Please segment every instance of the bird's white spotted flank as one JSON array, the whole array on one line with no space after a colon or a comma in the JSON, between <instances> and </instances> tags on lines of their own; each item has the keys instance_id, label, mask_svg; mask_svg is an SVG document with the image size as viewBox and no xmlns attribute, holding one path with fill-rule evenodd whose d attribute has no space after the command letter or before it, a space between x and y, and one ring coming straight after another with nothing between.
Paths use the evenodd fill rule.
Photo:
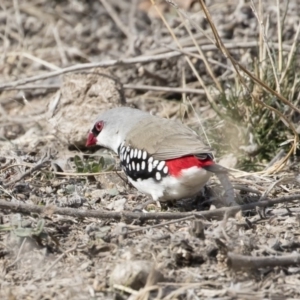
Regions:
<instances>
[{"instance_id":1,"label":"bird's white spotted flank","mask_svg":"<svg viewBox=\"0 0 300 300\"><path fill-rule=\"evenodd\" d=\"M141 159L142 155L142 150L138 150L138 153L137 158L140 159Z\"/></svg>"},{"instance_id":2,"label":"bird's white spotted flank","mask_svg":"<svg viewBox=\"0 0 300 300\"><path fill-rule=\"evenodd\" d=\"M143 160L146 160L147 156L147 153L144 149L143 154Z\"/></svg>"},{"instance_id":3,"label":"bird's white spotted flank","mask_svg":"<svg viewBox=\"0 0 300 300\"><path fill-rule=\"evenodd\" d=\"M165 161L154 160L152 156L148 155L147 151L130 147L123 144L119 148L119 155L122 166L127 176L133 180L133 181L137 181L144 180L149 178L153 178L157 181L161 181L164 177L168 176L168 168L166 165Z\"/></svg>"},{"instance_id":4,"label":"bird's white spotted flank","mask_svg":"<svg viewBox=\"0 0 300 300\"><path fill-rule=\"evenodd\" d=\"M157 181L158 179L158 181L161 180L161 173L158 172L157 171L155 176Z\"/></svg>"},{"instance_id":5,"label":"bird's white spotted flank","mask_svg":"<svg viewBox=\"0 0 300 300\"><path fill-rule=\"evenodd\" d=\"M163 170L164 173L167 174L168 174L168 166L165 166Z\"/></svg>"},{"instance_id":6,"label":"bird's white spotted flank","mask_svg":"<svg viewBox=\"0 0 300 300\"><path fill-rule=\"evenodd\" d=\"M158 165L157 166L157 170L161 171L165 165L165 162L164 161L160 161Z\"/></svg>"}]
</instances>

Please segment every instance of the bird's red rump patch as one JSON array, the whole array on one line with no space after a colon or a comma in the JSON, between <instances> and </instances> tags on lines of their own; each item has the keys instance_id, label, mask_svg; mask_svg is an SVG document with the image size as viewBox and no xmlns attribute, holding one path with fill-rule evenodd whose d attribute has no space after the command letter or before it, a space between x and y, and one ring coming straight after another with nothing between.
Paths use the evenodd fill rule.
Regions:
<instances>
[{"instance_id":1,"label":"bird's red rump patch","mask_svg":"<svg viewBox=\"0 0 300 300\"><path fill-rule=\"evenodd\" d=\"M166 161L166 164L168 167L170 175L177 176L179 176L182 170L191 168L192 167L196 166L200 168L214 164L213 160L210 158L204 159L206 160L201 160L195 156L191 155L187 156L173 159L169 160Z\"/></svg>"}]
</instances>

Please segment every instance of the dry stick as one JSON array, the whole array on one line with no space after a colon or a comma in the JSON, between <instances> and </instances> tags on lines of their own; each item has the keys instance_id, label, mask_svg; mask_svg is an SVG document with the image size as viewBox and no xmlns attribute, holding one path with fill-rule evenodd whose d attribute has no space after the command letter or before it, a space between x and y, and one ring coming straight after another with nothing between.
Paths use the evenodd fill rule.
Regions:
<instances>
[{"instance_id":1,"label":"dry stick","mask_svg":"<svg viewBox=\"0 0 300 300\"><path fill-rule=\"evenodd\" d=\"M127 65L139 63L148 63L156 61L164 60L183 55L178 51L173 51L171 52L166 52L156 55L149 55L117 60L110 60L99 62L93 63L79 64L75 65L55 71L43 74L25 78L14 81L4 83L0 84L0 90L2 90L26 84L32 82L49 78L61 75L67 73L73 72L99 67L108 67L118 65ZM254 47L257 46L257 42L241 43L243 44L224 43L224 46L229 49L234 48L233 49ZM214 45L203 45L202 48L203 51L210 51L219 49ZM189 52L196 51L196 47L182 48ZM286 50L289 51L291 47L287 45Z\"/></svg>"},{"instance_id":2,"label":"dry stick","mask_svg":"<svg viewBox=\"0 0 300 300\"><path fill-rule=\"evenodd\" d=\"M228 256L228 265L234 269L236 270L241 269L256 269L270 267L284 266L285 267L291 265L300 264L300 255L295 254L273 257L257 257L241 255L235 253L229 252L227 258Z\"/></svg>"},{"instance_id":3,"label":"dry stick","mask_svg":"<svg viewBox=\"0 0 300 300\"><path fill-rule=\"evenodd\" d=\"M271 52L266 34L266 32L263 20L262 20L258 14L257 9L256 11L255 5L253 0L251 0L251 4L253 5L250 5L254 14L256 17L260 27L260 31L265 44L266 48L269 58L273 71L274 78L276 83L276 92L277 90L279 94L280 92L280 87L278 78L276 70L275 65ZM279 65L279 73L281 72L281 68ZM280 54L281 52L281 50L279 46L279 52ZM279 40L279 45L280 45L281 40ZM279 26L280 24L281 23L277 24ZM281 30L279 29L278 29L279 31Z\"/></svg>"},{"instance_id":4,"label":"dry stick","mask_svg":"<svg viewBox=\"0 0 300 300\"><path fill-rule=\"evenodd\" d=\"M152 91L163 92L182 93L200 94L202 95L206 93L203 89L183 88L169 87L161 86L139 85L128 84L124 84L122 88L127 89L141 90ZM56 90L60 88L62 86L58 84L46 85L40 84L42 85L24 85L26 86L21 85L19 86L6 88L5 90L22 90L41 89Z\"/></svg>"},{"instance_id":5,"label":"dry stick","mask_svg":"<svg viewBox=\"0 0 300 300\"><path fill-rule=\"evenodd\" d=\"M280 15L280 2L282 1L276 0L277 10L277 26L278 40L279 44L278 53L278 68L279 72L277 73L281 73L282 72L283 62L282 43L283 42L282 35L282 27Z\"/></svg>"},{"instance_id":6,"label":"dry stick","mask_svg":"<svg viewBox=\"0 0 300 300\"><path fill-rule=\"evenodd\" d=\"M20 11L19 4L18 0L13 0L13 4L15 12L15 16L17 25L17 27L20 37L24 38L24 31L23 29L21 16Z\"/></svg>"},{"instance_id":7,"label":"dry stick","mask_svg":"<svg viewBox=\"0 0 300 300\"><path fill-rule=\"evenodd\" d=\"M228 49L232 49L236 50L241 49L247 49L255 47L258 47L258 43L255 39L255 41L247 41L249 42L241 41L237 41L236 43L228 42L224 42L224 46ZM161 43L162 47L145 53L145 55L155 55L169 52L164 43ZM199 44L204 51L210 51L217 50L217 48L214 44L205 44L199 40ZM182 49L184 49L187 51L196 52L197 50L198 49L194 46L186 46ZM283 45L283 50L286 51L291 51L293 46L287 45ZM276 49L278 49L279 45L275 43L271 45ZM171 44L170 47L173 47L176 46ZM182 39L178 40L181 41Z\"/></svg>"},{"instance_id":8,"label":"dry stick","mask_svg":"<svg viewBox=\"0 0 300 300\"><path fill-rule=\"evenodd\" d=\"M128 89L142 90L151 91L165 92L180 93L186 93L199 94L204 95L205 93L206 92L202 89L183 88L166 87L160 86L154 86L142 85L124 84L123 88Z\"/></svg>"},{"instance_id":9,"label":"dry stick","mask_svg":"<svg viewBox=\"0 0 300 300\"><path fill-rule=\"evenodd\" d=\"M38 278L34 279L31 282L30 280L31 285L32 283L42 279L60 260L69 253L75 251L77 248L77 243L76 245L69 249L63 252L42 274Z\"/></svg>"},{"instance_id":10,"label":"dry stick","mask_svg":"<svg viewBox=\"0 0 300 300\"><path fill-rule=\"evenodd\" d=\"M123 173L123 171L106 171L91 173L84 173L60 172L43 170L41 171L50 174L52 174L66 176L79 177L84 176L84 177L100 175L112 174L116 174ZM34 171L38 170L37 169L33 169L34 167L36 168L38 166L40 167L40 163L39 165L35 166L32 166L32 164L23 163L21 164L13 164L5 167L0 169L2 172L11 168L13 168L19 166L32 167L32 169L28 171L30 173L29 174L25 173L27 175L26 176L33 172ZM10 182L10 183L6 185L10 185L16 182ZM21 180L19 179L19 177L17 181ZM20 178L23 179L24 177ZM23 173L22 177L24 175Z\"/></svg>"},{"instance_id":11,"label":"dry stick","mask_svg":"<svg viewBox=\"0 0 300 300\"><path fill-rule=\"evenodd\" d=\"M202 60L205 65L207 71L210 76L215 83L215 84L217 88L220 92L221 94L223 91L223 89L220 83L216 77L202 50L198 44L197 44L196 40L189 27L186 23L183 17L185 14L181 11L183 10L179 9L178 5L172 2L173 1L167 1L170 3L175 7L186 29L194 44L198 51L199 55L200 55Z\"/></svg>"},{"instance_id":12,"label":"dry stick","mask_svg":"<svg viewBox=\"0 0 300 300\"><path fill-rule=\"evenodd\" d=\"M48 68L51 70L61 70L61 68L55 65L37 57L29 53L23 52L10 52L6 54L6 56L11 57L15 57L17 56L24 57L47 68Z\"/></svg>"},{"instance_id":13,"label":"dry stick","mask_svg":"<svg viewBox=\"0 0 300 300\"><path fill-rule=\"evenodd\" d=\"M127 55L125 56L130 56L132 53L134 56L135 52L135 42L137 38L138 33L137 32L135 25L136 20L135 16L138 6L138 0L131 0L130 8L128 16L128 31L130 32L130 36L126 38L128 38L128 48L126 53Z\"/></svg>"},{"instance_id":14,"label":"dry stick","mask_svg":"<svg viewBox=\"0 0 300 300\"><path fill-rule=\"evenodd\" d=\"M119 65L127 65L139 63L146 63L163 60L179 56L182 54L179 52L173 51L173 52L152 56L142 56L131 58L122 59L116 60L108 60L100 62L94 63L79 64L59 70L43 74L25 78L20 79L15 81L3 83L0 86L0 90L11 87L15 87L15 86L27 84L27 83L45 79L61 75L67 73L89 69L99 67L107 67Z\"/></svg>"},{"instance_id":15,"label":"dry stick","mask_svg":"<svg viewBox=\"0 0 300 300\"><path fill-rule=\"evenodd\" d=\"M212 106L216 112L220 112L215 102L215 100L210 94L208 89L204 83L204 82L189 57L185 56L185 59L190 67L193 73L196 77L198 81L205 91L206 93L207 98ZM183 48L179 41L174 32L168 23L164 16L160 10L157 6L155 0L150 0L153 6L171 35L176 44L178 48L183 49Z\"/></svg>"},{"instance_id":16,"label":"dry stick","mask_svg":"<svg viewBox=\"0 0 300 300\"><path fill-rule=\"evenodd\" d=\"M114 289L119 290L123 292L125 292L129 294L136 295L139 293L139 292L129 287L122 285L118 284L114 284L113 287Z\"/></svg>"},{"instance_id":17,"label":"dry stick","mask_svg":"<svg viewBox=\"0 0 300 300\"><path fill-rule=\"evenodd\" d=\"M298 47L298 43L300 31L300 21L299 24L297 28L296 34L295 34L292 46L288 56L288 59L284 70L281 75L280 81L280 85L281 84L287 74L288 70L292 67L290 67L292 63L296 50L297 52Z\"/></svg>"},{"instance_id":18,"label":"dry stick","mask_svg":"<svg viewBox=\"0 0 300 300\"><path fill-rule=\"evenodd\" d=\"M35 85L27 85L23 86L23 85L16 86L5 88L5 90L27 90L38 89L55 90L59 89L62 86L59 84L37 84Z\"/></svg>"},{"instance_id":19,"label":"dry stick","mask_svg":"<svg viewBox=\"0 0 300 300\"><path fill-rule=\"evenodd\" d=\"M50 205L51 206L41 206L29 204L10 202L4 200L0 200L0 209L9 209L14 212L27 213L52 214L66 215L81 218L87 218L114 219L116 220L127 219L131 220L138 219L142 221L151 220L170 220L184 218L190 216L222 219L226 212L230 217L240 211L244 211L253 209L257 207L267 207L275 204L300 200L300 194L294 194L296 195L286 196L271 200L263 200L265 201L251 203L240 206L227 207L216 209L211 211L193 212L184 213L180 212L174 213L140 213L124 211L122 212L109 212L101 210L92 210L86 211L70 208L63 208Z\"/></svg>"},{"instance_id":20,"label":"dry stick","mask_svg":"<svg viewBox=\"0 0 300 300\"><path fill-rule=\"evenodd\" d=\"M120 19L118 15L115 11L114 9L109 2L111 1L101 0L100 1L105 8L108 13L117 26L129 40L131 36L131 35L128 29L123 23Z\"/></svg>"},{"instance_id":21,"label":"dry stick","mask_svg":"<svg viewBox=\"0 0 300 300\"><path fill-rule=\"evenodd\" d=\"M211 288L207 282L203 280L201 283L201 281L196 283L184 283L184 286L181 287L167 294L162 300L166 300L179 299L183 292L184 292L190 289L205 289ZM219 286L218 288L220 289ZM181 284L180 282L179 284ZM206 288L203 288L204 287Z\"/></svg>"},{"instance_id":22,"label":"dry stick","mask_svg":"<svg viewBox=\"0 0 300 300\"><path fill-rule=\"evenodd\" d=\"M6 266L6 269L8 269L15 265L17 262L21 260L21 257L20 256L24 247L24 246L27 241L27 237L26 236L23 240L19 250L16 258L13 262Z\"/></svg>"},{"instance_id":23,"label":"dry stick","mask_svg":"<svg viewBox=\"0 0 300 300\"><path fill-rule=\"evenodd\" d=\"M49 160L45 160L33 167L29 170L24 173L20 176L13 180L5 184L3 184L4 187L8 187L20 181L26 177L30 175L35 171L39 170L41 168L47 163L49 162Z\"/></svg>"},{"instance_id":24,"label":"dry stick","mask_svg":"<svg viewBox=\"0 0 300 300\"><path fill-rule=\"evenodd\" d=\"M52 32L57 45L58 53L59 53L62 65L67 65L69 62L67 57L66 52L63 46L63 43L61 39L56 25L52 28Z\"/></svg>"},{"instance_id":25,"label":"dry stick","mask_svg":"<svg viewBox=\"0 0 300 300\"><path fill-rule=\"evenodd\" d=\"M172 50L176 51L180 51L181 53L189 56L194 57L198 59L203 60L203 57L198 54L192 52L185 49L177 49L174 47L167 45L165 45L166 48ZM233 69L226 65L217 61L218 60L211 59L207 59L207 61L211 63L221 67L225 69L226 70L230 70L228 71L233 72Z\"/></svg>"},{"instance_id":26,"label":"dry stick","mask_svg":"<svg viewBox=\"0 0 300 300\"><path fill-rule=\"evenodd\" d=\"M266 198L267 198L268 195L274 187L280 184L283 184L292 183L299 186L300 183L294 175L290 176L284 177L276 181L271 183L269 186L264 192L261 196L259 200L260 201Z\"/></svg>"},{"instance_id":27,"label":"dry stick","mask_svg":"<svg viewBox=\"0 0 300 300\"><path fill-rule=\"evenodd\" d=\"M129 231L123 234L130 234L135 233L146 230L150 229L157 228L172 224L179 222L185 221L188 220L194 219L195 217L196 216L192 215L184 218L177 219L170 221L162 223L149 226L144 227L140 227L140 228Z\"/></svg>"}]
</instances>

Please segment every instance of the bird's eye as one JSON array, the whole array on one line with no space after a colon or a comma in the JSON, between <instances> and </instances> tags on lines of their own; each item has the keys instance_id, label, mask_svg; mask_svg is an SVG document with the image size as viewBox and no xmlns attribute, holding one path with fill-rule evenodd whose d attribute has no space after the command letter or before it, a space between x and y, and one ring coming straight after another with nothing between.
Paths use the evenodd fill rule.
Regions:
<instances>
[{"instance_id":1,"label":"bird's eye","mask_svg":"<svg viewBox=\"0 0 300 300\"><path fill-rule=\"evenodd\" d=\"M95 126L96 130L100 132L102 130L103 126L103 122L101 121L100 121L96 123Z\"/></svg>"},{"instance_id":2,"label":"bird's eye","mask_svg":"<svg viewBox=\"0 0 300 300\"><path fill-rule=\"evenodd\" d=\"M92 131L95 136L97 136L102 130L104 125L103 121L100 121L96 122Z\"/></svg>"}]
</instances>

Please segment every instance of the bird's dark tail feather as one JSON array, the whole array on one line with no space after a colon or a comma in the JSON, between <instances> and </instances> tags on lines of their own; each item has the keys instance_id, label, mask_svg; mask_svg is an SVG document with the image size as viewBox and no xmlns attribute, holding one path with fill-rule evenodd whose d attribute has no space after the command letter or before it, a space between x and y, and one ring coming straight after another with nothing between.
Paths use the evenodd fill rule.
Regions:
<instances>
[{"instance_id":1,"label":"bird's dark tail feather","mask_svg":"<svg viewBox=\"0 0 300 300\"><path fill-rule=\"evenodd\" d=\"M228 174L231 171L226 168L220 165L213 163L212 164L205 166L203 166L203 168L210 172L215 173L216 176L219 180L223 187L225 192L223 196L221 198L225 206L236 206L237 204L235 200L235 192L233 187L232 184L229 179Z\"/></svg>"},{"instance_id":2,"label":"bird's dark tail feather","mask_svg":"<svg viewBox=\"0 0 300 300\"><path fill-rule=\"evenodd\" d=\"M203 168L210 172L219 174L222 173L228 173L229 171L228 169L218 164L214 163L209 165L203 166L201 167Z\"/></svg>"}]
</instances>

